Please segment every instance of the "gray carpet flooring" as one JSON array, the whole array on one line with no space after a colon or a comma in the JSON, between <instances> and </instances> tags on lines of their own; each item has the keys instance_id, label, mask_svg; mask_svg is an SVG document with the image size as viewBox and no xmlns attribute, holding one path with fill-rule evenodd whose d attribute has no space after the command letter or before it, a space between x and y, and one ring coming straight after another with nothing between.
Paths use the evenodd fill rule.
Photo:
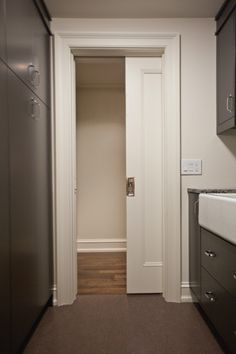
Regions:
<instances>
[{"instance_id":1,"label":"gray carpet flooring","mask_svg":"<svg viewBox=\"0 0 236 354\"><path fill-rule=\"evenodd\" d=\"M194 305L189 303L182 304L166 303L160 295L81 295L73 305L60 307L49 308L45 314L27 347L24 354L186 354L222 354L222 351L200 315Z\"/></svg>"}]
</instances>

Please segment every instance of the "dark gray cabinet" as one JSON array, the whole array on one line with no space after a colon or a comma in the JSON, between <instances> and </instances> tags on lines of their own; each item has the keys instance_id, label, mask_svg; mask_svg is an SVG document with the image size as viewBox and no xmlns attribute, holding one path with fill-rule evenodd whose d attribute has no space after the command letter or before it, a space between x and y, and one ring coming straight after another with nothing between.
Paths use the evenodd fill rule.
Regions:
<instances>
[{"instance_id":1,"label":"dark gray cabinet","mask_svg":"<svg viewBox=\"0 0 236 354\"><path fill-rule=\"evenodd\" d=\"M1 286L0 297L0 352L3 354L9 354L10 334L10 245L9 222L9 170L8 147L9 145L8 134L7 99L7 67L0 61L0 196L1 194L0 203L0 282Z\"/></svg>"},{"instance_id":2,"label":"dark gray cabinet","mask_svg":"<svg viewBox=\"0 0 236 354\"><path fill-rule=\"evenodd\" d=\"M236 246L200 226L198 222L199 197L199 193L236 192L228 190L194 190L189 189L189 269L190 287L195 300L203 311L221 340L227 353L236 353Z\"/></svg>"},{"instance_id":3,"label":"dark gray cabinet","mask_svg":"<svg viewBox=\"0 0 236 354\"><path fill-rule=\"evenodd\" d=\"M235 86L236 78L235 74L236 56L236 40L235 36L236 32L236 1L227 1L227 2L216 17L217 23L217 95L217 133L219 134L236 127L235 108Z\"/></svg>"},{"instance_id":4,"label":"dark gray cabinet","mask_svg":"<svg viewBox=\"0 0 236 354\"><path fill-rule=\"evenodd\" d=\"M209 319L231 353L236 353L236 246L230 243L209 231L208 231L201 227L201 296L200 305L206 313Z\"/></svg>"},{"instance_id":5,"label":"dark gray cabinet","mask_svg":"<svg viewBox=\"0 0 236 354\"><path fill-rule=\"evenodd\" d=\"M194 294L197 300L200 300L201 295L200 280L200 276L201 264L200 260L201 256L200 249L200 227L198 223L198 204L199 194L195 193L189 193L189 273L190 287Z\"/></svg>"},{"instance_id":6,"label":"dark gray cabinet","mask_svg":"<svg viewBox=\"0 0 236 354\"><path fill-rule=\"evenodd\" d=\"M22 339L27 337L35 321L42 311L50 296L50 243L51 227L50 194L50 118L48 109L14 74L9 71L8 78L8 112L10 127L10 142L11 146L10 153L11 215L11 278L12 300L12 333L13 353L17 352L22 344Z\"/></svg>"},{"instance_id":7,"label":"dark gray cabinet","mask_svg":"<svg viewBox=\"0 0 236 354\"><path fill-rule=\"evenodd\" d=\"M0 58L4 60L6 60L6 40L5 23L5 0L0 0Z\"/></svg>"},{"instance_id":8,"label":"dark gray cabinet","mask_svg":"<svg viewBox=\"0 0 236 354\"><path fill-rule=\"evenodd\" d=\"M201 269L201 278L202 288L201 299L200 304L205 313L212 324L217 331L223 341L225 345L226 353L236 353L236 341L235 337L236 325L236 299L231 296L213 276L203 267Z\"/></svg>"},{"instance_id":9,"label":"dark gray cabinet","mask_svg":"<svg viewBox=\"0 0 236 354\"><path fill-rule=\"evenodd\" d=\"M51 301L52 295L52 244L51 159L50 102L50 61L49 48L50 40L48 22L49 17L45 6L41 0L0 0L0 176L0 280L1 284L0 299L0 354L14 354L22 352L28 338L41 315Z\"/></svg>"},{"instance_id":10,"label":"dark gray cabinet","mask_svg":"<svg viewBox=\"0 0 236 354\"><path fill-rule=\"evenodd\" d=\"M31 0L22 0L18 1L12 0L7 0L6 5L6 10L7 24L6 28L7 48L7 52L8 64L11 68L39 97L42 101L49 105L50 103L50 85L50 64L49 60L50 56L49 49L50 39L47 28L44 24L33 1Z\"/></svg>"}]
</instances>

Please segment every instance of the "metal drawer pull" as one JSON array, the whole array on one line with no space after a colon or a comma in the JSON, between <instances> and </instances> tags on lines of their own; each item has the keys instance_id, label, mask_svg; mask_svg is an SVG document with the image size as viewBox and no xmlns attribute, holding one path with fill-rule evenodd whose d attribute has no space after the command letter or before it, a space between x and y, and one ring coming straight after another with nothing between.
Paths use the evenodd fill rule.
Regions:
<instances>
[{"instance_id":1,"label":"metal drawer pull","mask_svg":"<svg viewBox=\"0 0 236 354\"><path fill-rule=\"evenodd\" d=\"M36 120L40 117L40 105L38 101L34 98L31 98L31 114L30 112L31 118L32 118Z\"/></svg>"},{"instance_id":2,"label":"metal drawer pull","mask_svg":"<svg viewBox=\"0 0 236 354\"><path fill-rule=\"evenodd\" d=\"M233 113L234 108L234 104L233 95L231 94L227 97L226 104L226 108L229 113Z\"/></svg>"},{"instance_id":3,"label":"metal drawer pull","mask_svg":"<svg viewBox=\"0 0 236 354\"><path fill-rule=\"evenodd\" d=\"M206 251L204 252L207 257L211 257L212 258L216 257L216 254L212 251L208 250L204 250Z\"/></svg>"},{"instance_id":4,"label":"metal drawer pull","mask_svg":"<svg viewBox=\"0 0 236 354\"><path fill-rule=\"evenodd\" d=\"M207 299L211 302L215 302L216 300L216 298L214 294L212 294L214 293L210 291L206 291L205 294L204 294Z\"/></svg>"},{"instance_id":5,"label":"metal drawer pull","mask_svg":"<svg viewBox=\"0 0 236 354\"><path fill-rule=\"evenodd\" d=\"M234 280L236 280L236 273L234 273L233 276Z\"/></svg>"}]
</instances>

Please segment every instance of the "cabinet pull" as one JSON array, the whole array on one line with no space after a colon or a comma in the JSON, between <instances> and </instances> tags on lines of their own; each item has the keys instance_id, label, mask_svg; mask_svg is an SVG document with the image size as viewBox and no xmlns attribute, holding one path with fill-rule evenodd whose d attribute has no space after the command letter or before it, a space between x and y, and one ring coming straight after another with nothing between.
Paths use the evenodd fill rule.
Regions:
<instances>
[{"instance_id":1,"label":"cabinet pull","mask_svg":"<svg viewBox=\"0 0 236 354\"><path fill-rule=\"evenodd\" d=\"M213 251L207 250L205 250L204 254L208 257L214 258L215 256L216 258L216 255Z\"/></svg>"},{"instance_id":2,"label":"cabinet pull","mask_svg":"<svg viewBox=\"0 0 236 354\"><path fill-rule=\"evenodd\" d=\"M38 87L40 84L40 73L38 69L36 69L35 65L31 64L28 67L28 72L29 80L30 84L34 86L34 87Z\"/></svg>"},{"instance_id":3,"label":"cabinet pull","mask_svg":"<svg viewBox=\"0 0 236 354\"><path fill-rule=\"evenodd\" d=\"M211 302L215 302L216 301L216 297L212 291L206 291L205 294L204 294L207 299Z\"/></svg>"},{"instance_id":4,"label":"cabinet pull","mask_svg":"<svg viewBox=\"0 0 236 354\"><path fill-rule=\"evenodd\" d=\"M234 104L233 104L234 102L232 94L231 94L227 97L226 104L226 108L229 113L233 113L234 109Z\"/></svg>"},{"instance_id":5,"label":"cabinet pull","mask_svg":"<svg viewBox=\"0 0 236 354\"><path fill-rule=\"evenodd\" d=\"M236 273L234 273L233 276L234 280L236 280Z\"/></svg>"},{"instance_id":6,"label":"cabinet pull","mask_svg":"<svg viewBox=\"0 0 236 354\"><path fill-rule=\"evenodd\" d=\"M37 120L40 116L40 105L38 101L34 98L31 98L30 104L31 108L30 114L32 119L33 119Z\"/></svg>"}]
</instances>

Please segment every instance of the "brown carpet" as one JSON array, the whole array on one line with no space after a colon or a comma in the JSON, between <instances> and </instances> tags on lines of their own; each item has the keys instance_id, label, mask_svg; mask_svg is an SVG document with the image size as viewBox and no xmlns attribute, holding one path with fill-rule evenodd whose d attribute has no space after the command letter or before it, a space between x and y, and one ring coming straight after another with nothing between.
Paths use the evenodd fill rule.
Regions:
<instances>
[{"instance_id":1,"label":"brown carpet","mask_svg":"<svg viewBox=\"0 0 236 354\"><path fill-rule=\"evenodd\" d=\"M24 354L222 354L221 350L202 318L193 304L184 304L166 303L160 295L81 295L72 306L49 308L26 349Z\"/></svg>"}]
</instances>

